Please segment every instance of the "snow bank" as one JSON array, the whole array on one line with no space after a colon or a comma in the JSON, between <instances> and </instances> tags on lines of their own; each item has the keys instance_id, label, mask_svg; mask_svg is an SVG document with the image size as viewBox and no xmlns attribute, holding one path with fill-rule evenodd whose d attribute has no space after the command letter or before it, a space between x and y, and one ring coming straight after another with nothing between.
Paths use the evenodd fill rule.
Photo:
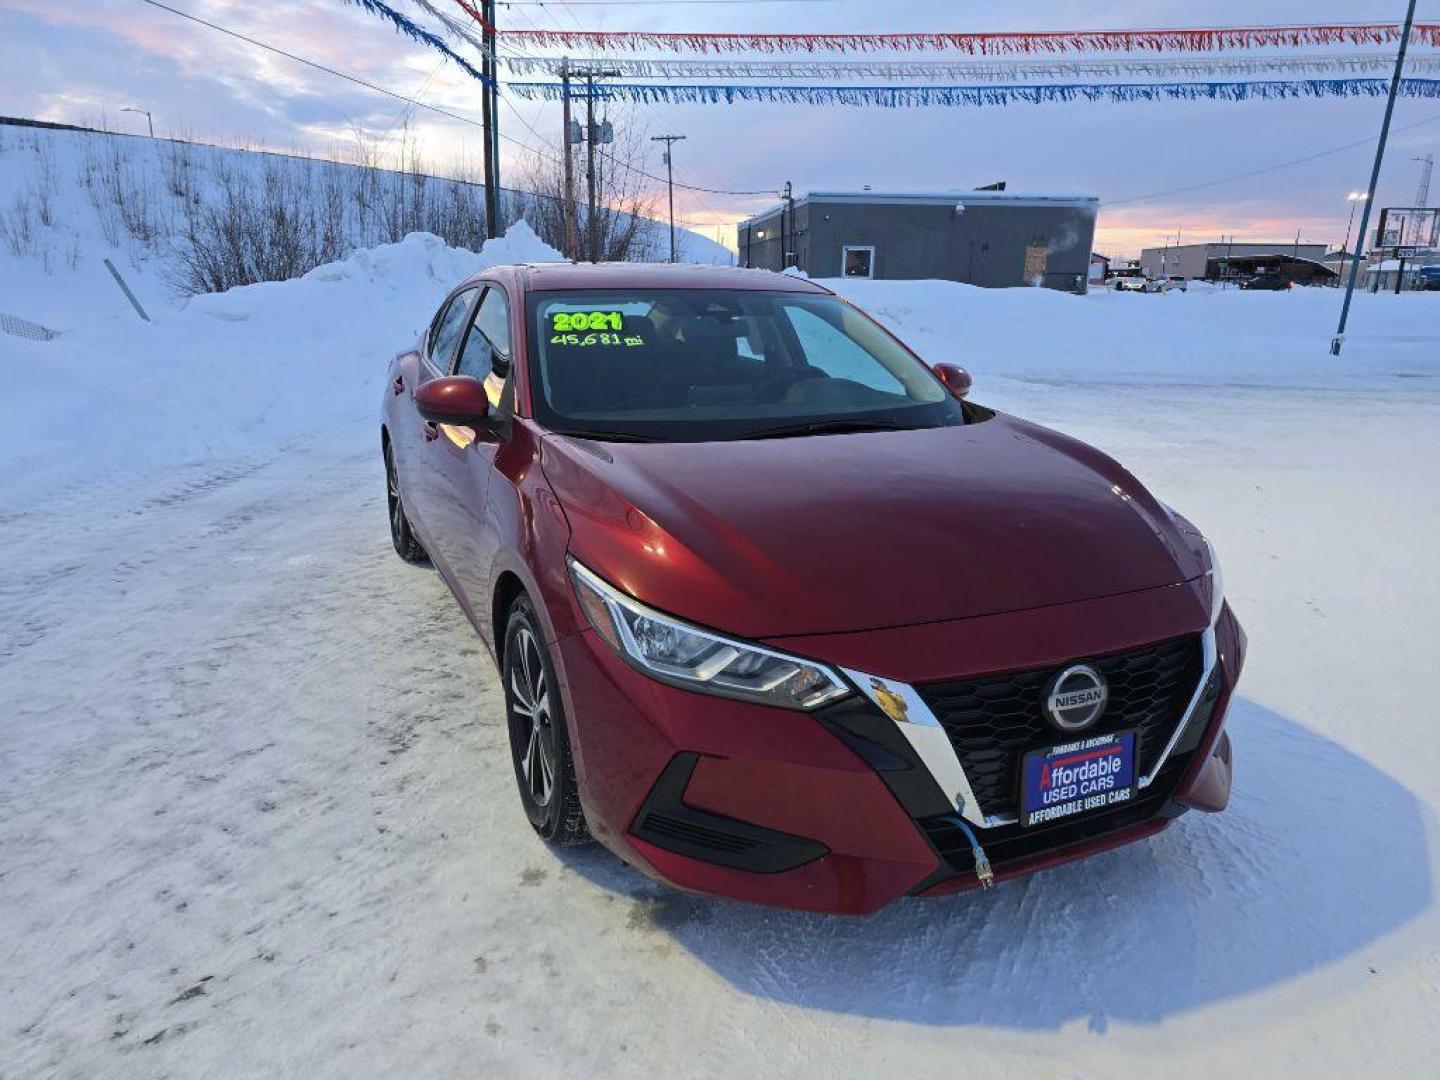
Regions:
<instances>
[{"instance_id":1,"label":"snow bank","mask_svg":"<svg viewBox=\"0 0 1440 1080\"><path fill-rule=\"evenodd\" d=\"M354 426L374 415L387 359L414 341L446 293L463 279L493 264L558 261L561 254L544 244L526 224L517 222L504 236L488 242L479 254L448 247L436 236L414 233L399 243L366 250L289 282L259 284L194 298L179 312L158 311L152 324L112 316L72 324L53 342L33 342L0 335L0 372L6 383L0 402L0 452L11 466L6 499L39 485L103 480L119 472L171 468L205 459L246 455L257 448L340 425Z\"/></svg>"},{"instance_id":2,"label":"snow bank","mask_svg":"<svg viewBox=\"0 0 1440 1080\"><path fill-rule=\"evenodd\" d=\"M437 237L419 233L317 268L298 280L249 286L194 298L179 309L153 308L154 323L140 323L106 275L88 284L73 276L63 304L43 320L62 335L47 343L0 335L0 374L7 382L0 404L0 451L12 466L0 492L6 503L42 486L108 482L117 475L242 456L323 430L368 446L387 358L412 343L449 288L490 264L556 261L562 257L522 222L477 253L448 247ZM938 281L893 282L847 279L827 283L891 326L927 360L961 362L976 375L978 399L1004 408L1027 400L1012 391L1016 380L1064 386L1119 380L1351 387L1364 380L1440 375L1440 295L1357 296L1350 341L1339 360L1326 349L1340 298L1337 291L1299 289L1282 294L1200 290L1156 296L1103 292L1081 297L1040 289L990 290Z\"/></svg>"},{"instance_id":3,"label":"snow bank","mask_svg":"<svg viewBox=\"0 0 1440 1080\"><path fill-rule=\"evenodd\" d=\"M102 262L113 260L150 314L174 309L181 301L172 283L180 271L171 248L184 235L187 206L224 206L227 191L293 185L304 192L298 206L324 220L323 232L336 234L337 255L372 246L395 235L395 213L407 213L405 231L442 230L446 220L463 234L460 219L478 230L479 196L473 184L436 177L422 179L377 167L372 173L346 163L108 133L34 129L0 123L0 281L6 282L0 312L60 327L96 316L126 320L136 317ZM705 236L680 228L677 238L684 261L730 265L734 254ZM636 256L663 262L669 253L668 224L646 218ZM511 191L506 198L507 213L524 214Z\"/></svg>"},{"instance_id":4,"label":"snow bank","mask_svg":"<svg viewBox=\"0 0 1440 1080\"><path fill-rule=\"evenodd\" d=\"M1358 376L1440 375L1440 294L1356 295L1342 357L1330 357L1327 347L1337 323L1343 294L1337 289L1299 288L1280 294L1196 287L1185 293L1143 294L1098 290L1082 297L1045 289L987 289L945 281L883 281L840 279L819 282L853 300L895 330L929 362L959 362L982 380L988 375L1164 379L1168 381L1331 384Z\"/></svg>"}]
</instances>

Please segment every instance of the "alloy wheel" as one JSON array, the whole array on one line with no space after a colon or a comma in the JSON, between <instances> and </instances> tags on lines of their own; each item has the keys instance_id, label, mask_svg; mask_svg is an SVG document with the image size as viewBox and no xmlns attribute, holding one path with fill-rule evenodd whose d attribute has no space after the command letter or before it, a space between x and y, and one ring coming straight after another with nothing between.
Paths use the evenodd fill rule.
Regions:
<instances>
[{"instance_id":1,"label":"alloy wheel","mask_svg":"<svg viewBox=\"0 0 1440 1080\"><path fill-rule=\"evenodd\" d=\"M405 521L403 505L400 496L392 452L387 447L385 456L388 512L392 538L398 551L401 547L404 540Z\"/></svg>"},{"instance_id":2,"label":"alloy wheel","mask_svg":"<svg viewBox=\"0 0 1440 1080\"><path fill-rule=\"evenodd\" d=\"M515 639L516 658L512 664L509 687L513 743L528 792L538 807L548 807L553 793L555 752L552 702L548 682L536 640L529 628L521 628Z\"/></svg>"}]
</instances>

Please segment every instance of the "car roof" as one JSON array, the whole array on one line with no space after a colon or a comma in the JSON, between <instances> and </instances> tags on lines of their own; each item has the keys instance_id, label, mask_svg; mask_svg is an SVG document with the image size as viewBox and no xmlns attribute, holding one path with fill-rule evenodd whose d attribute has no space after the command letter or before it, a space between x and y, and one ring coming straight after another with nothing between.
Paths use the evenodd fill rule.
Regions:
<instances>
[{"instance_id":1,"label":"car roof","mask_svg":"<svg viewBox=\"0 0 1440 1080\"><path fill-rule=\"evenodd\" d=\"M534 263L516 267L526 291L546 291L623 288L630 289L709 289L811 293L829 293L826 289L801 277L756 269L688 264L606 263Z\"/></svg>"}]
</instances>

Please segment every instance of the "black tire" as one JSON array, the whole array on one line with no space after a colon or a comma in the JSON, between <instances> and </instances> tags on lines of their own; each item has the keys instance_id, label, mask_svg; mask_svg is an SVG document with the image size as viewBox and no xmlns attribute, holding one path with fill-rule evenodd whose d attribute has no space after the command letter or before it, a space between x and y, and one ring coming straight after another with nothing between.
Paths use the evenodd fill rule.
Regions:
<instances>
[{"instance_id":1,"label":"black tire","mask_svg":"<svg viewBox=\"0 0 1440 1080\"><path fill-rule=\"evenodd\" d=\"M387 504L391 537L395 550L402 560L411 563L425 563L429 561L427 552L416 538L410 525L399 489L397 476L391 444L387 441L384 446L384 459L386 474Z\"/></svg>"},{"instance_id":2,"label":"black tire","mask_svg":"<svg viewBox=\"0 0 1440 1080\"><path fill-rule=\"evenodd\" d=\"M502 665L511 756L522 804L533 828L545 840L559 846L573 846L591 839L580 804L558 683L539 622L528 597L521 594L511 606L507 620Z\"/></svg>"}]
</instances>

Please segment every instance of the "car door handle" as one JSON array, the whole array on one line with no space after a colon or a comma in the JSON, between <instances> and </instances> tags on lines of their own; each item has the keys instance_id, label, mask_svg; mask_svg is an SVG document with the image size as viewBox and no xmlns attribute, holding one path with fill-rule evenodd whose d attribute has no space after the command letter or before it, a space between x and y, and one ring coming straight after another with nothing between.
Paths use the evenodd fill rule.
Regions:
<instances>
[{"instance_id":1,"label":"car door handle","mask_svg":"<svg viewBox=\"0 0 1440 1080\"><path fill-rule=\"evenodd\" d=\"M403 376L397 376L394 380L391 385L392 392L397 396L403 393L405 386Z\"/></svg>"},{"instance_id":2,"label":"car door handle","mask_svg":"<svg viewBox=\"0 0 1440 1080\"><path fill-rule=\"evenodd\" d=\"M422 426L422 430L426 441L435 441L439 436L439 430L437 424L431 421L425 421Z\"/></svg>"}]
</instances>

